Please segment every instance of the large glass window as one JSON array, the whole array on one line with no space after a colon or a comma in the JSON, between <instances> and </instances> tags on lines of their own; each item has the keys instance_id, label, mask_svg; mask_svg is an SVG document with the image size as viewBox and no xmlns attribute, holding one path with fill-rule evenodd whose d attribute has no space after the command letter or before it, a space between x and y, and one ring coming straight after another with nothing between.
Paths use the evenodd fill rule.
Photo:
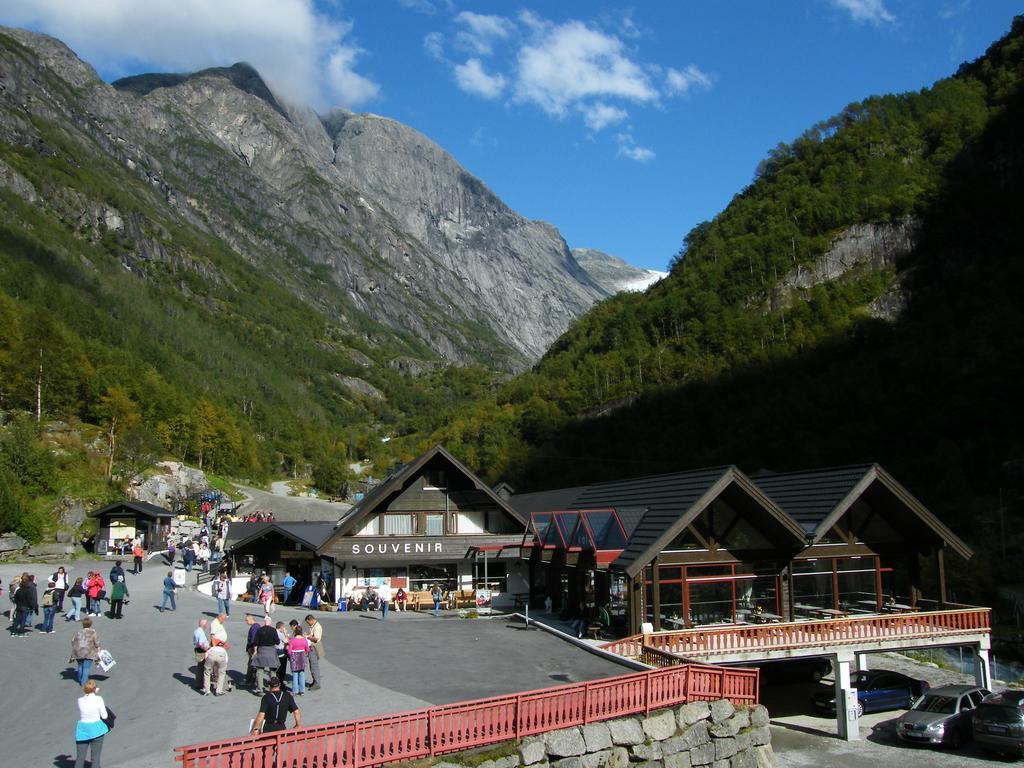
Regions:
<instances>
[{"instance_id":1,"label":"large glass window","mask_svg":"<svg viewBox=\"0 0 1024 768\"><path fill-rule=\"evenodd\" d=\"M843 611L864 610L875 610L877 606L875 559L872 555L863 557L844 558L836 560L839 607Z\"/></svg>"},{"instance_id":2,"label":"large glass window","mask_svg":"<svg viewBox=\"0 0 1024 768\"><path fill-rule=\"evenodd\" d=\"M503 562L494 562L490 557L487 566L487 578L485 583L484 572L484 564L482 557L475 560L474 565L474 589L489 589L496 592L505 592L507 581L507 564Z\"/></svg>"},{"instance_id":3,"label":"large glass window","mask_svg":"<svg viewBox=\"0 0 1024 768\"><path fill-rule=\"evenodd\" d=\"M457 515L457 534L477 534L484 533L484 512L480 511L460 511Z\"/></svg>"},{"instance_id":4,"label":"large glass window","mask_svg":"<svg viewBox=\"0 0 1024 768\"><path fill-rule=\"evenodd\" d=\"M414 531L414 516L407 514L383 514L382 516L384 523L383 535L412 535Z\"/></svg>"},{"instance_id":5,"label":"large glass window","mask_svg":"<svg viewBox=\"0 0 1024 768\"><path fill-rule=\"evenodd\" d=\"M733 581L709 581L705 582L688 583L691 620L695 624L733 623L735 619L733 607L734 603Z\"/></svg>"},{"instance_id":6,"label":"large glass window","mask_svg":"<svg viewBox=\"0 0 1024 768\"><path fill-rule=\"evenodd\" d=\"M444 535L444 517L443 513L427 513L425 516L425 532L427 536L440 536Z\"/></svg>"},{"instance_id":7,"label":"large glass window","mask_svg":"<svg viewBox=\"0 0 1024 768\"><path fill-rule=\"evenodd\" d=\"M429 591L436 582L445 590L450 590L455 588L457 584L457 567L453 564L413 564L408 567L411 589L418 591Z\"/></svg>"},{"instance_id":8,"label":"large glass window","mask_svg":"<svg viewBox=\"0 0 1024 768\"><path fill-rule=\"evenodd\" d=\"M815 608L833 608L832 573L832 558L819 558L816 559L796 561L793 565L793 578L794 606L799 613L801 605Z\"/></svg>"}]
</instances>

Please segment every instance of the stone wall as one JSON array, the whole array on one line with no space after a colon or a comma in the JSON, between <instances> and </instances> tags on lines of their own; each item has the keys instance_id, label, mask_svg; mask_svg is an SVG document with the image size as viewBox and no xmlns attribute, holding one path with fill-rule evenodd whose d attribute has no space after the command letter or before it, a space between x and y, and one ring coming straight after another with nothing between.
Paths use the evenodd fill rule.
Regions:
<instances>
[{"instance_id":1,"label":"stone wall","mask_svg":"<svg viewBox=\"0 0 1024 768\"><path fill-rule=\"evenodd\" d=\"M727 699L713 702L693 702L678 708L656 711L645 717L627 717L554 731L522 740L517 754L480 763L477 768L679 768L706 766L713 768L773 768L777 765L770 742L769 714L763 705L736 708ZM433 768L454 768L460 764L450 756Z\"/></svg>"}]
</instances>

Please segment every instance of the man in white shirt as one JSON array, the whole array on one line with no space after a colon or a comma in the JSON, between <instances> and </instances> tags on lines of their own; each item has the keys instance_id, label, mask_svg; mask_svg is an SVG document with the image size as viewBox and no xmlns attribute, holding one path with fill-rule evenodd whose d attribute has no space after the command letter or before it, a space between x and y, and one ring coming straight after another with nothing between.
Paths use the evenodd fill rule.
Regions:
<instances>
[{"instance_id":1,"label":"man in white shirt","mask_svg":"<svg viewBox=\"0 0 1024 768\"><path fill-rule=\"evenodd\" d=\"M320 674L319 661L324 655L322 639L323 633L323 629L321 625L312 614L308 614L305 618L305 622L308 628L306 634L313 648L313 652L308 655L308 664L312 683L309 687L310 690L315 690L321 688L321 679Z\"/></svg>"},{"instance_id":2,"label":"man in white shirt","mask_svg":"<svg viewBox=\"0 0 1024 768\"><path fill-rule=\"evenodd\" d=\"M222 613L212 620L210 627L211 645L227 645L227 633L225 624L228 617L226 613Z\"/></svg>"},{"instance_id":3,"label":"man in white shirt","mask_svg":"<svg viewBox=\"0 0 1024 768\"><path fill-rule=\"evenodd\" d=\"M392 597L392 592L390 584L388 580L385 580L378 589L377 591L381 604L382 619L386 619L387 617L389 607Z\"/></svg>"}]
</instances>

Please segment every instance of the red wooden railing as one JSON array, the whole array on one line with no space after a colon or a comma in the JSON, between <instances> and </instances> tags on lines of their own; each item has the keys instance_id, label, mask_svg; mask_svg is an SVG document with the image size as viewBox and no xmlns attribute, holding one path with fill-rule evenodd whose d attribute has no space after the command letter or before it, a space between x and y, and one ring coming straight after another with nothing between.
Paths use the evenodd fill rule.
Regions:
<instances>
[{"instance_id":1,"label":"red wooden railing","mask_svg":"<svg viewBox=\"0 0 1024 768\"><path fill-rule=\"evenodd\" d=\"M714 626L633 636L604 644L602 648L630 658L641 658L646 646L683 657L710 656L752 651L767 651L850 644L940 638L985 632L990 630L990 608L972 608L968 609L886 615L873 615L845 618L770 624Z\"/></svg>"},{"instance_id":2,"label":"red wooden railing","mask_svg":"<svg viewBox=\"0 0 1024 768\"><path fill-rule=\"evenodd\" d=\"M445 705L391 715L354 720L174 748L183 768L366 768L488 745L552 730L673 706L690 701L727 698L738 704L756 704L759 699L759 671L685 664L634 674L473 701Z\"/></svg>"}]
</instances>

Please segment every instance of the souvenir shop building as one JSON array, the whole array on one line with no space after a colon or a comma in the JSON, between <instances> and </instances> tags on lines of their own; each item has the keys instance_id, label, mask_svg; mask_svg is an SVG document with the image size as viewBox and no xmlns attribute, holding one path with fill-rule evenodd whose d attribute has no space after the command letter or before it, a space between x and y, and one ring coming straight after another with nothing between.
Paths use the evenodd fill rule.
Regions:
<instances>
[{"instance_id":1,"label":"souvenir shop building","mask_svg":"<svg viewBox=\"0 0 1024 768\"><path fill-rule=\"evenodd\" d=\"M286 569L302 583L314 583L321 575L327 582L333 598L359 598L367 586L379 586L386 578L393 589L403 588L408 592L428 591L437 583L447 592L487 589L495 593L495 604L511 601L512 595L528 593L528 570L519 555L527 520L448 452L438 445L389 475L335 523L232 523L228 532L227 555L234 558L240 573L250 568L264 569L278 585Z\"/></svg>"},{"instance_id":2,"label":"souvenir shop building","mask_svg":"<svg viewBox=\"0 0 1024 768\"><path fill-rule=\"evenodd\" d=\"M971 550L879 465L872 464L802 472L748 476L735 467L704 469L510 497L510 504L530 521L521 552L530 563L532 604L538 605L550 597L554 608L574 615L580 607L609 605L620 633L636 633L647 623L656 631L720 624L764 623L942 609L947 605L945 552L969 559Z\"/></svg>"},{"instance_id":3,"label":"souvenir shop building","mask_svg":"<svg viewBox=\"0 0 1024 768\"><path fill-rule=\"evenodd\" d=\"M489 589L503 597L494 599L499 603L511 594L528 592L527 568L518 556L527 520L442 447L436 446L391 474L372 490L339 521L331 537L318 548L320 556L332 559L343 596L359 595L367 586L377 586L387 578L394 589L401 587L410 592L429 591L435 583L447 590Z\"/></svg>"}]
</instances>

